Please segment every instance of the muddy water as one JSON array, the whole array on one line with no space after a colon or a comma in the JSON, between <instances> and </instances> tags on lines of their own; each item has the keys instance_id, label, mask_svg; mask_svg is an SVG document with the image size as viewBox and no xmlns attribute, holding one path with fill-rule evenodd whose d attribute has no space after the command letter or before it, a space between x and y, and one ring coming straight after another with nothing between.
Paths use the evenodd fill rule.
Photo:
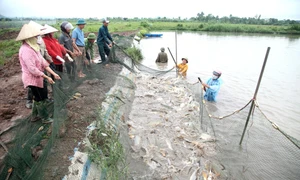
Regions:
<instances>
[{"instance_id":1,"label":"muddy water","mask_svg":"<svg viewBox=\"0 0 300 180\"><path fill-rule=\"evenodd\" d=\"M300 37L286 36L237 34L185 32L177 33L177 58L180 63L182 57L187 57L189 60L189 67L187 81L192 83L197 81L197 77L201 77L205 81L210 77L213 69L220 69L223 73L222 78L224 83L219 94L217 103L208 104L208 108L213 114L220 115L225 115L244 106L253 96L267 47L271 47L271 49L261 85L257 98L261 108L269 119L273 121L284 131L295 138L300 139L300 109L300 86L298 83L300 79ZM237 178L248 179L267 179L276 177L281 178L293 179L300 176L297 167L299 167L299 149L295 148L278 133L274 133L270 125L262 115L258 113L251 123L251 130L247 131L245 145L241 147L238 145L247 115L247 109L238 115L226 121L219 122L215 122L213 130L217 134L223 150L220 154L219 159L223 161L226 165L231 167L230 171L233 176ZM168 46L176 59L175 46L175 32L158 32L163 34L163 38L147 38L142 40L137 46L141 48L144 56L143 64L156 69L167 69L175 66L169 53L169 61L166 67L155 64L155 60L160 50L160 47L165 47L168 52ZM270 152L271 148L275 152ZM252 146L257 148L248 148Z\"/></svg>"}]
</instances>

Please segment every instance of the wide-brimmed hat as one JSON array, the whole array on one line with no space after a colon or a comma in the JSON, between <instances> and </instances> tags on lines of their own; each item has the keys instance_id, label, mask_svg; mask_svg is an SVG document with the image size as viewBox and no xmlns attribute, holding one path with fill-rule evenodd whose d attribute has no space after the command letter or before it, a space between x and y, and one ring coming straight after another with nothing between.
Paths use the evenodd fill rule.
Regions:
<instances>
[{"instance_id":1,"label":"wide-brimmed hat","mask_svg":"<svg viewBox=\"0 0 300 180\"><path fill-rule=\"evenodd\" d=\"M16 39L16 41L24 40L27 39L37 36L41 34L41 30L35 26L31 24L31 25L28 24L24 24L21 29Z\"/></svg>"},{"instance_id":2,"label":"wide-brimmed hat","mask_svg":"<svg viewBox=\"0 0 300 180\"><path fill-rule=\"evenodd\" d=\"M85 25L86 23L84 19L79 19L76 24L77 25Z\"/></svg>"},{"instance_id":3,"label":"wide-brimmed hat","mask_svg":"<svg viewBox=\"0 0 300 180\"><path fill-rule=\"evenodd\" d=\"M95 40L96 39L96 35L93 33L89 33L87 37L87 39L91 39Z\"/></svg>"},{"instance_id":4,"label":"wide-brimmed hat","mask_svg":"<svg viewBox=\"0 0 300 180\"><path fill-rule=\"evenodd\" d=\"M182 60L186 60L186 63L188 63L188 59L186 58L182 58Z\"/></svg>"},{"instance_id":5,"label":"wide-brimmed hat","mask_svg":"<svg viewBox=\"0 0 300 180\"><path fill-rule=\"evenodd\" d=\"M55 28L46 24L45 23L44 28L46 29L42 30L42 35L52 33L57 32L59 31Z\"/></svg>"}]
</instances>

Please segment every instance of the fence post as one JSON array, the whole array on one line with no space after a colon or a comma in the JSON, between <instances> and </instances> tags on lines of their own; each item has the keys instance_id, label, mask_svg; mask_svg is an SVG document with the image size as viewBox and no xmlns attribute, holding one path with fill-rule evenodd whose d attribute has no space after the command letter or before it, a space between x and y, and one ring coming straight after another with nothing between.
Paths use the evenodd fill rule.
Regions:
<instances>
[{"instance_id":1,"label":"fence post","mask_svg":"<svg viewBox=\"0 0 300 180\"><path fill-rule=\"evenodd\" d=\"M264 71L268 57L270 49L270 47L268 47L267 50L264 61L261 71L258 82L256 88L252 101L250 109L248 115L244 128L241 139L239 145L241 145L243 140L246 129L251 115L251 113L253 110L254 105L256 98L260 85L261 81Z\"/></svg>"}]
</instances>

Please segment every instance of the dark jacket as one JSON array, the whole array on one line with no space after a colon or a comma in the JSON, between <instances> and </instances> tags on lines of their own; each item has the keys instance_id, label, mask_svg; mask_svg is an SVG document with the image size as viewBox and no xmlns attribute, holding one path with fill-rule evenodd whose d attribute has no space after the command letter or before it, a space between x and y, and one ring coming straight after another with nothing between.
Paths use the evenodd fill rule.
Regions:
<instances>
[{"instance_id":1,"label":"dark jacket","mask_svg":"<svg viewBox=\"0 0 300 180\"><path fill-rule=\"evenodd\" d=\"M157 60L156 58L156 62L165 63L169 62L168 61L168 57L166 53L164 52L160 52L158 55Z\"/></svg>"},{"instance_id":2,"label":"dark jacket","mask_svg":"<svg viewBox=\"0 0 300 180\"><path fill-rule=\"evenodd\" d=\"M110 44L110 40L112 42L113 40L110 34L109 34L107 26L101 25L103 26L99 29L97 39L97 44L103 43L107 42L105 43Z\"/></svg>"}]
</instances>

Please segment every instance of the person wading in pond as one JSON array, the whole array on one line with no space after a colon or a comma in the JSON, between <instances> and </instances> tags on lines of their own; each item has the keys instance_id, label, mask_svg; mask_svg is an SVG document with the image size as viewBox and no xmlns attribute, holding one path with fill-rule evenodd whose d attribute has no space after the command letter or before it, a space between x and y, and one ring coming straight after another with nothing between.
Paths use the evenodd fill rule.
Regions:
<instances>
[{"instance_id":1,"label":"person wading in pond","mask_svg":"<svg viewBox=\"0 0 300 180\"><path fill-rule=\"evenodd\" d=\"M22 80L25 88L29 87L32 91L34 98L34 102L32 112L32 116L31 121L36 121L42 119L43 123L48 123L53 121L50 118L47 109L48 102L46 101L47 97L47 92L45 89L46 87L44 86L43 79L47 79L50 84L54 83L53 79L45 74L44 71L45 70L54 76L55 79L59 80L60 76L55 73L49 66L49 64L42 56L40 52L40 48L37 43L38 37L41 33L40 29L33 25L25 24L20 31L16 41L23 41L19 51L19 58L22 69Z\"/></svg>"},{"instance_id":2,"label":"person wading in pond","mask_svg":"<svg viewBox=\"0 0 300 180\"><path fill-rule=\"evenodd\" d=\"M102 21L103 25L99 28L97 39L97 43L100 56L103 64L107 64L108 62L108 60L106 60L105 55L108 57L109 57L110 49L109 47L113 47L111 46L115 43L114 42L108 30L109 21L108 20L104 20Z\"/></svg>"},{"instance_id":3,"label":"person wading in pond","mask_svg":"<svg viewBox=\"0 0 300 180\"><path fill-rule=\"evenodd\" d=\"M186 77L188 68L187 62L188 64L188 59L186 58L182 58L182 63L178 64L177 67L179 71L179 74L184 77Z\"/></svg>"},{"instance_id":4,"label":"person wading in pond","mask_svg":"<svg viewBox=\"0 0 300 180\"><path fill-rule=\"evenodd\" d=\"M79 19L77 22L77 28L74 29L72 33L72 37L73 41L75 44L74 48L78 51L78 55L75 59L77 68L77 74L79 78L82 78L86 76L87 75L83 74L83 66L84 64L88 64L88 62L86 59L86 55L84 37L83 29L84 29L86 23L84 19Z\"/></svg>"},{"instance_id":5,"label":"person wading in pond","mask_svg":"<svg viewBox=\"0 0 300 180\"><path fill-rule=\"evenodd\" d=\"M220 89L222 82L220 78L221 74L222 75L221 71L215 70L213 73L212 77L208 79L209 80L205 83L202 82L203 87L207 90L206 91L204 95L204 99L208 101L216 101L216 98Z\"/></svg>"},{"instance_id":6,"label":"person wading in pond","mask_svg":"<svg viewBox=\"0 0 300 180\"><path fill-rule=\"evenodd\" d=\"M166 52L165 54L165 49L163 46L160 50L162 51L158 54L157 60L156 58L156 63L167 63L168 61L168 57Z\"/></svg>"},{"instance_id":7,"label":"person wading in pond","mask_svg":"<svg viewBox=\"0 0 300 180\"><path fill-rule=\"evenodd\" d=\"M71 30L74 28L72 24L68 22L63 22L60 27L62 32L59 38L59 43L64 46L65 49L67 53L68 53L70 57L69 61L67 61L66 60L65 65L67 72L67 73L71 81L75 81L75 76L76 66L74 61L73 60L77 55L77 53L74 49L75 44L72 39L70 35Z\"/></svg>"}]
</instances>

